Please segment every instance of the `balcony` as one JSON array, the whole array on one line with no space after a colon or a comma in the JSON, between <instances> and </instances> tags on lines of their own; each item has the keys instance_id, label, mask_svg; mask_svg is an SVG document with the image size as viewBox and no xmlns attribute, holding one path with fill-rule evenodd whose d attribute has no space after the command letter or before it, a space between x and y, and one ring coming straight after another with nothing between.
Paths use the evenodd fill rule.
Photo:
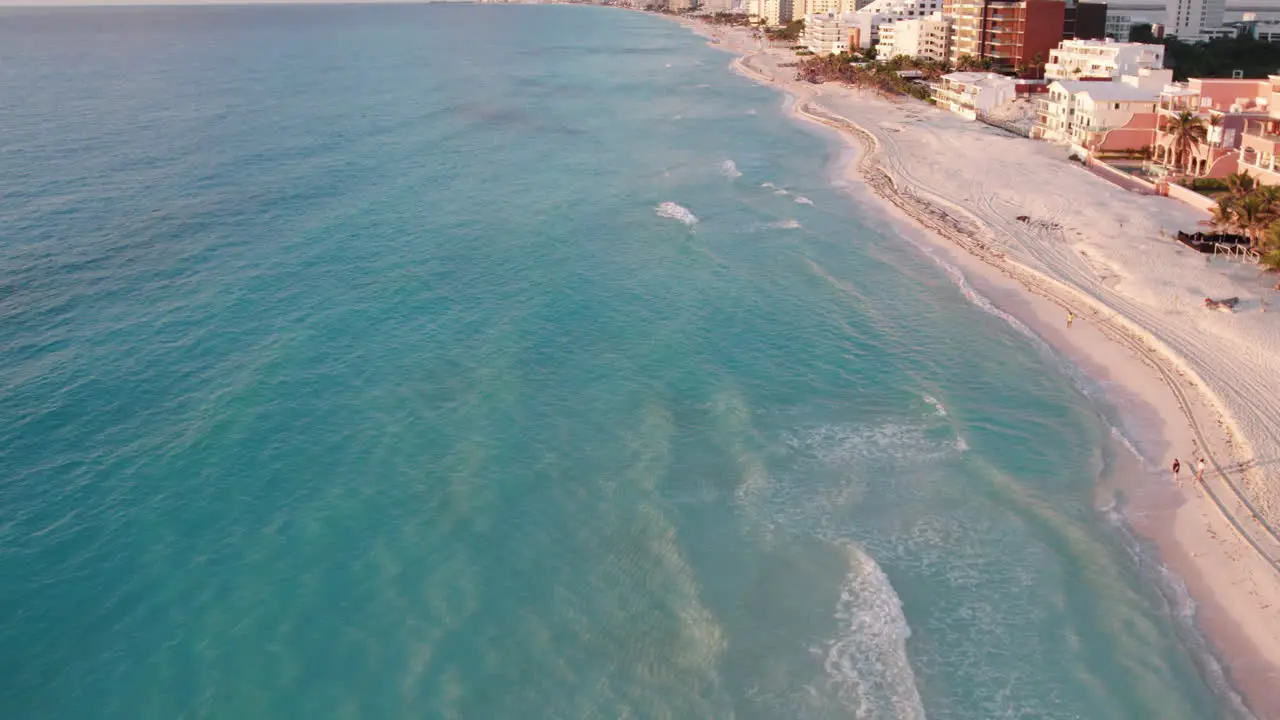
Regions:
<instances>
[{"instance_id":1,"label":"balcony","mask_svg":"<svg viewBox=\"0 0 1280 720\"><path fill-rule=\"evenodd\" d=\"M1271 122L1247 122L1242 135L1243 142L1256 146L1263 145L1273 145L1280 142L1280 124Z\"/></svg>"},{"instance_id":2,"label":"balcony","mask_svg":"<svg viewBox=\"0 0 1280 720\"><path fill-rule=\"evenodd\" d=\"M1196 114L1199 110L1199 96L1195 95L1193 100L1189 97L1162 97L1157 110L1163 113L1174 115L1184 111L1189 111Z\"/></svg>"},{"instance_id":3,"label":"balcony","mask_svg":"<svg viewBox=\"0 0 1280 720\"><path fill-rule=\"evenodd\" d=\"M1277 166L1275 153L1255 153L1251 147L1240 151L1239 166L1242 171L1268 185L1280 185L1280 170Z\"/></svg>"}]
</instances>

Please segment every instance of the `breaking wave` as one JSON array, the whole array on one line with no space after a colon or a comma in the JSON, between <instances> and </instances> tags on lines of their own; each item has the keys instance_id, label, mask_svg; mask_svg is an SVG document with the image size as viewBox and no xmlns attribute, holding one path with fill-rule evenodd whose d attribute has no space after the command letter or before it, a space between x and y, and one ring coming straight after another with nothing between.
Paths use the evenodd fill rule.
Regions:
<instances>
[{"instance_id":1,"label":"breaking wave","mask_svg":"<svg viewBox=\"0 0 1280 720\"><path fill-rule=\"evenodd\" d=\"M742 174L738 169L734 161L732 160L725 160L720 165L721 174L730 178L740 177Z\"/></svg>"},{"instance_id":2,"label":"breaking wave","mask_svg":"<svg viewBox=\"0 0 1280 720\"><path fill-rule=\"evenodd\" d=\"M876 562L857 545L850 543L842 545L849 563L849 572L841 592L835 615L841 625L842 633L826 646L824 666L833 690L858 720L924 720L925 712L907 652L906 642L911 633L899 598L888 578Z\"/></svg>"},{"instance_id":3,"label":"breaking wave","mask_svg":"<svg viewBox=\"0 0 1280 720\"><path fill-rule=\"evenodd\" d=\"M803 229L803 227L799 221L794 219L788 219L767 224L766 227L770 229Z\"/></svg>"},{"instance_id":4,"label":"breaking wave","mask_svg":"<svg viewBox=\"0 0 1280 720\"><path fill-rule=\"evenodd\" d=\"M668 201L660 204L655 208L655 213L661 217L678 220L686 225L691 227L698 223L698 218L687 208L673 202Z\"/></svg>"},{"instance_id":5,"label":"breaking wave","mask_svg":"<svg viewBox=\"0 0 1280 720\"><path fill-rule=\"evenodd\" d=\"M921 397L928 404L933 407L937 416L942 417L946 417L948 414L944 405L934 397L926 394Z\"/></svg>"},{"instance_id":6,"label":"breaking wave","mask_svg":"<svg viewBox=\"0 0 1280 720\"><path fill-rule=\"evenodd\" d=\"M977 291L968 281L964 274L959 268L944 261L933 253L929 253L930 257L950 276L953 282L960 291L970 302L983 311L1004 321L1016 331L1029 339L1042 351L1054 355L1049 345L1029 327L1013 316L997 307L986 297Z\"/></svg>"},{"instance_id":7,"label":"breaking wave","mask_svg":"<svg viewBox=\"0 0 1280 720\"><path fill-rule=\"evenodd\" d=\"M795 203L802 204L813 206L814 204L811 200L803 196L796 195L794 199Z\"/></svg>"}]
</instances>

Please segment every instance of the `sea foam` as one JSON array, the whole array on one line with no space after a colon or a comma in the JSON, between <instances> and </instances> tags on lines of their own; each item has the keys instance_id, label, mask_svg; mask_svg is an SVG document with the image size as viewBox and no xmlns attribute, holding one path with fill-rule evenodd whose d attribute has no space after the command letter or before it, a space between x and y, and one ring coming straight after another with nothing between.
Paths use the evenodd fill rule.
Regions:
<instances>
[{"instance_id":1,"label":"sea foam","mask_svg":"<svg viewBox=\"0 0 1280 720\"><path fill-rule=\"evenodd\" d=\"M797 195L794 199L795 203L802 204L813 206L814 204L811 200L806 197Z\"/></svg>"},{"instance_id":2,"label":"sea foam","mask_svg":"<svg viewBox=\"0 0 1280 720\"><path fill-rule=\"evenodd\" d=\"M931 395L926 394L921 397L926 403L933 407L937 416L942 417L946 417L948 413L945 407L941 402Z\"/></svg>"},{"instance_id":3,"label":"sea foam","mask_svg":"<svg viewBox=\"0 0 1280 720\"><path fill-rule=\"evenodd\" d=\"M691 227L698 223L698 219L689 209L670 201L659 204L655 209L655 213L661 217L678 220Z\"/></svg>"},{"instance_id":4,"label":"sea foam","mask_svg":"<svg viewBox=\"0 0 1280 720\"><path fill-rule=\"evenodd\" d=\"M738 169L735 162L732 160L725 160L720 165L721 174L730 178L740 177L742 174Z\"/></svg>"},{"instance_id":5,"label":"sea foam","mask_svg":"<svg viewBox=\"0 0 1280 720\"><path fill-rule=\"evenodd\" d=\"M855 543L842 545L849 564L849 572L842 588L835 615L842 628L841 634L826 646L824 667L840 700L852 710L853 717L863 720L924 720L925 712L907 652L906 642L911 633L899 597L884 572L873 559Z\"/></svg>"},{"instance_id":6,"label":"sea foam","mask_svg":"<svg viewBox=\"0 0 1280 720\"><path fill-rule=\"evenodd\" d=\"M856 467L866 464L905 466L940 460L953 454L957 450L954 440L940 438L930 433L928 426L890 422L878 425L828 425L793 431L783 436L783 443L799 457L810 458L828 466Z\"/></svg>"}]
</instances>

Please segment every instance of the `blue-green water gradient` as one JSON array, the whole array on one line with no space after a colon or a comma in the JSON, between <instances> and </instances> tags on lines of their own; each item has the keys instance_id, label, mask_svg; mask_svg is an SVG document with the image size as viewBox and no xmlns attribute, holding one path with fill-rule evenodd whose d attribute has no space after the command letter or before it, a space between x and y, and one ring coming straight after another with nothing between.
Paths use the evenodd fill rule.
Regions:
<instances>
[{"instance_id":1,"label":"blue-green water gradient","mask_svg":"<svg viewBox=\"0 0 1280 720\"><path fill-rule=\"evenodd\" d=\"M1051 354L969 299L952 278L828 180L829 141L789 122L777 95L728 72L727 58L671 22L599 7L437 6L0 10L0 717L19 718L1147 718L1204 720L1227 712L1180 615L1121 528L1094 506L1093 485L1106 464L1110 429Z\"/></svg>"}]
</instances>

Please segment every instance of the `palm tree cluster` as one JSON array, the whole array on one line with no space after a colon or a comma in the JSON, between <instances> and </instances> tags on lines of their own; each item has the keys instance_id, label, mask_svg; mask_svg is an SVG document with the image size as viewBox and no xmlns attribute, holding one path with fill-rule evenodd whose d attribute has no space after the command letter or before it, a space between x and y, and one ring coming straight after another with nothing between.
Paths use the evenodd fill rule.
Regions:
<instances>
[{"instance_id":1,"label":"palm tree cluster","mask_svg":"<svg viewBox=\"0 0 1280 720\"><path fill-rule=\"evenodd\" d=\"M803 35L805 27L805 20L802 18L788 22L785 26L775 28L769 27L764 30L766 36L772 40L783 40L796 41Z\"/></svg>"},{"instance_id":2,"label":"palm tree cluster","mask_svg":"<svg viewBox=\"0 0 1280 720\"><path fill-rule=\"evenodd\" d=\"M800 61L797 67L797 79L814 83L832 81L875 90L886 95L910 95L924 99L929 96L928 87L902 77L898 71L909 70L919 71L924 81L935 81L949 70L946 64L935 61L898 56L884 62L874 61L862 61L855 55L843 54L807 58Z\"/></svg>"},{"instance_id":3,"label":"palm tree cluster","mask_svg":"<svg viewBox=\"0 0 1280 720\"><path fill-rule=\"evenodd\" d=\"M1259 253L1263 265L1273 270L1280 269L1280 187L1258 185L1252 176L1242 173L1236 173L1225 178L1230 193L1219 200L1213 212L1212 223L1221 230L1248 236L1251 249Z\"/></svg>"},{"instance_id":4,"label":"palm tree cluster","mask_svg":"<svg viewBox=\"0 0 1280 720\"><path fill-rule=\"evenodd\" d=\"M740 13L733 13L721 11L701 16L702 21L714 25L741 26L749 26L752 22L747 15Z\"/></svg>"},{"instance_id":5,"label":"palm tree cluster","mask_svg":"<svg viewBox=\"0 0 1280 720\"><path fill-rule=\"evenodd\" d=\"M968 54L964 54L957 58L954 69L959 72L990 71L995 67L994 59L987 57L978 57Z\"/></svg>"}]
</instances>

